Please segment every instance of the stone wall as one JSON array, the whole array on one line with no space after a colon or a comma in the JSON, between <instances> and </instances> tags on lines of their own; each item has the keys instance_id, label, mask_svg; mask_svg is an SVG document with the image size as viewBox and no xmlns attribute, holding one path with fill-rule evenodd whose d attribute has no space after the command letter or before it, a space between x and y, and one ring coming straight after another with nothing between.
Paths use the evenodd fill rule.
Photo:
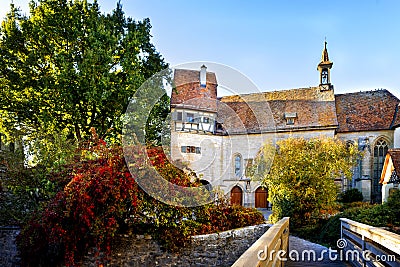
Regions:
<instances>
[{"instance_id":1,"label":"stone wall","mask_svg":"<svg viewBox=\"0 0 400 267\"><path fill-rule=\"evenodd\" d=\"M265 224L255 226L251 226L208 235L200 235L192 237L191 244L177 252L174 253L166 251L159 243L150 236L144 235L123 235L118 238L118 244L112 253L111 259L103 266L127 266L131 267L156 266L230 266L259 238L269 229L270 225ZM16 237L20 231L18 228L10 227L0 229L0 266L5 267L14 267L19 266L20 260L15 242ZM86 256L81 266L93 267L97 266L95 254L93 251Z\"/></svg>"},{"instance_id":2,"label":"stone wall","mask_svg":"<svg viewBox=\"0 0 400 267\"><path fill-rule=\"evenodd\" d=\"M156 240L152 239L151 236L135 235L124 235L119 237L118 247L113 251L112 256L105 266L131 266L135 267L150 266L230 266L264 233L269 229L270 225L262 224L263 225L253 226L207 235L200 235L192 237L191 244L175 253L165 251ZM93 252L87 256L81 266L96 267L96 259Z\"/></svg>"},{"instance_id":3,"label":"stone wall","mask_svg":"<svg viewBox=\"0 0 400 267\"><path fill-rule=\"evenodd\" d=\"M0 227L0 266L5 267L14 267L19 266L19 260L18 253L16 245L15 240L20 231L19 228L15 227Z\"/></svg>"}]
</instances>

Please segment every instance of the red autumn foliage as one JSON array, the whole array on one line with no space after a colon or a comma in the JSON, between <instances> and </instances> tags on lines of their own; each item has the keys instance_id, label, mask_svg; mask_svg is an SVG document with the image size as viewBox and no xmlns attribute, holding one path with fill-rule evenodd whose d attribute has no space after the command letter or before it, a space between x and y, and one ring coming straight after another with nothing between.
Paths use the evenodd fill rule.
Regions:
<instances>
[{"instance_id":1,"label":"red autumn foliage","mask_svg":"<svg viewBox=\"0 0 400 267\"><path fill-rule=\"evenodd\" d=\"M93 141L85 148L80 149L76 162L62 172L63 180L59 173L54 175L65 187L41 211L36 213L22 230L17 242L21 252L23 266L53 266L62 260L66 266L73 266L78 265L79 261L91 247L96 247L98 252L104 252L105 256L110 255L114 236L128 228L132 231L139 233L149 233L161 239L172 249L186 244L190 235L215 232L264 222L261 214L253 209L246 209L242 207L210 204L204 206L193 208L171 206L161 202L149 196L140 188L128 169L120 147L108 147L104 141L98 139ZM186 174L169 162L161 148L148 148L147 153L154 168L167 180L178 185L190 187L199 185L198 181L192 183ZM144 159L140 156L135 164L142 165ZM131 151L145 151L141 148Z\"/></svg>"}]
</instances>

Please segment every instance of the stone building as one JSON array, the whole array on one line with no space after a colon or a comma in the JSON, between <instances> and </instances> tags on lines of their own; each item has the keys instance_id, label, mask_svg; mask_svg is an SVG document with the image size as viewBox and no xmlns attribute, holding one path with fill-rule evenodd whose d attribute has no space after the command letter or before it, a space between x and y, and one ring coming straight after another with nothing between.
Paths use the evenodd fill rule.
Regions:
<instances>
[{"instance_id":1,"label":"stone building","mask_svg":"<svg viewBox=\"0 0 400 267\"><path fill-rule=\"evenodd\" d=\"M381 176L380 182L382 185L382 201L385 202L388 198L394 191L399 189L400 177L399 178L400 170L400 149L389 149L386 155Z\"/></svg>"},{"instance_id":2,"label":"stone building","mask_svg":"<svg viewBox=\"0 0 400 267\"><path fill-rule=\"evenodd\" d=\"M250 180L246 171L253 161L263 144L290 137L310 138L323 136L336 137L347 142L358 144L360 150L364 151L364 157L358 160L358 165L354 170L354 176L351 182L341 180L342 188L357 187L362 191L366 201L381 202L380 176L387 151L400 141L396 139L399 124L398 111L399 100L387 90L379 90L345 94L334 94L334 87L331 82L331 69L334 63L330 61L325 41L321 61L317 67L320 85L304 88L240 95L217 97L218 86L217 73L208 72L204 65L198 70L176 69L174 73L174 89L171 96L172 123L171 128L171 159L184 162L194 170L203 183L219 187L231 198L231 202L247 206L268 207L267 190L261 187L259 182Z\"/></svg>"}]
</instances>

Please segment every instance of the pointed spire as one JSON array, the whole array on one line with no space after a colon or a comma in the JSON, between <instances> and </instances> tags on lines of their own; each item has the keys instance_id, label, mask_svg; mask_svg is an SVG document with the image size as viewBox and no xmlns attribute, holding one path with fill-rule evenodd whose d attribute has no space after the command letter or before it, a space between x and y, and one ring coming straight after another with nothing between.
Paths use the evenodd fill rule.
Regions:
<instances>
[{"instance_id":1,"label":"pointed spire","mask_svg":"<svg viewBox=\"0 0 400 267\"><path fill-rule=\"evenodd\" d=\"M327 49L327 42L325 37L324 49L322 53L321 63L322 62L329 62L329 57Z\"/></svg>"}]
</instances>

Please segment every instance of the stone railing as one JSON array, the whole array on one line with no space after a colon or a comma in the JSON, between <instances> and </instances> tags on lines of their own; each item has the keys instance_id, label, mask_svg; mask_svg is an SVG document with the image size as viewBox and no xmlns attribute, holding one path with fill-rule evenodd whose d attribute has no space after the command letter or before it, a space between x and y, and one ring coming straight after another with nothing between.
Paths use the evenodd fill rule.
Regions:
<instances>
[{"instance_id":1,"label":"stone railing","mask_svg":"<svg viewBox=\"0 0 400 267\"><path fill-rule=\"evenodd\" d=\"M357 222L345 218L341 218L341 240L338 241L338 247L343 250L342 255L341 255L344 260L349 262L354 266L400 266L400 235L395 234L386 230Z\"/></svg>"},{"instance_id":2,"label":"stone railing","mask_svg":"<svg viewBox=\"0 0 400 267\"><path fill-rule=\"evenodd\" d=\"M279 261L287 254L289 238L289 217L285 217L275 224L265 233L247 250L239 258L232 266L233 267L273 266L284 266L285 261Z\"/></svg>"}]
</instances>

